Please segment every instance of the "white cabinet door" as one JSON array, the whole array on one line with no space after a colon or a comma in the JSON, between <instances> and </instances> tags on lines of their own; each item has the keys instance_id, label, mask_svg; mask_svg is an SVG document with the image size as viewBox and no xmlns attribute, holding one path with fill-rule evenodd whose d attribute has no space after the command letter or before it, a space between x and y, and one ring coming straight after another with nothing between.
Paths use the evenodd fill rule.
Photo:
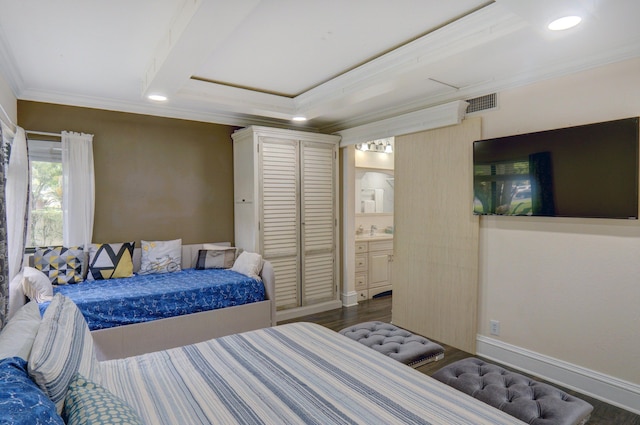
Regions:
<instances>
[{"instance_id":1,"label":"white cabinet door","mask_svg":"<svg viewBox=\"0 0 640 425\"><path fill-rule=\"evenodd\" d=\"M387 285L391 284L391 257L394 253L391 249L386 251L379 251L369 252L368 261L368 284L369 288Z\"/></svg>"},{"instance_id":2,"label":"white cabinet door","mask_svg":"<svg viewBox=\"0 0 640 425\"><path fill-rule=\"evenodd\" d=\"M335 268L336 240L335 175L336 147L332 144L302 141L301 146L301 167L300 171L301 179L302 251L303 288L302 305L307 305L335 299L336 295L336 277Z\"/></svg>"},{"instance_id":3,"label":"white cabinet door","mask_svg":"<svg viewBox=\"0 0 640 425\"><path fill-rule=\"evenodd\" d=\"M284 309L298 306L300 302L299 281L300 265L299 216L298 167L298 141L278 138L260 137L259 145L262 182L261 189L262 211L261 215L262 251L264 258L270 261L274 268L276 283L276 309Z\"/></svg>"},{"instance_id":4,"label":"white cabinet door","mask_svg":"<svg viewBox=\"0 0 640 425\"><path fill-rule=\"evenodd\" d=\"M259 253L274 266L275 277L276 307L278 311L289 310L298 315L308 305L317 312L339 307L341 303L338 294L338 255L337 234L338 230L337 157L339 137L321 134L263 127L250 127L233 133L234 151L235 241L238 247Z\"/></svg>"}]
</instances>

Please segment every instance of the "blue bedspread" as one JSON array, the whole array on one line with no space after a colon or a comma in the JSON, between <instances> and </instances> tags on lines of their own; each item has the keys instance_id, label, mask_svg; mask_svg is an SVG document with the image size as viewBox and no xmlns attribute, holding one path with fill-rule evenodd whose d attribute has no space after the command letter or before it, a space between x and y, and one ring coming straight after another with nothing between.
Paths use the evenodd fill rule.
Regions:
<instances>
[{"instance_id":1,"label":"blue bedspread","mask_svg":"<svg viewBox=\"0 0 640 425\"><path fill-rule=\"evenodd\" d=\"M227 307L265 300L265 292L263 283L239 273L226 269L210 269L204 270L186 269L179 272L162 274L140 275L130 278L88 281L78 284L71 284L54 287L54 294L61 293L74 301L82 312L91 330L102 329ZM39 306L42 312L46 309L48 303L43 303Z\"/></svg>"}]
</instances>

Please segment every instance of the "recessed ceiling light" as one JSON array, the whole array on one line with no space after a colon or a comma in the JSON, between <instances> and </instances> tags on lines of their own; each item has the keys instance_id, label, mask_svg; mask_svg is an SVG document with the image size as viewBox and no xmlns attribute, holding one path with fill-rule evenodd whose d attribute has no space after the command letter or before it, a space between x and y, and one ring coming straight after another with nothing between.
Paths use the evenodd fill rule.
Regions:
<instances>
[{"instance_id":1,"label":"recessed ceiling light","mask_svg":"<svg viewBox=\"0 0 640 425\"><path fill-rule=\"evenodd\" d=\"M573 27L577 25L581 22L582 18L578 16L568 16L559 18L551 22L548 26L549 30L558 31L565 30Z\"/></svg>"},{"instance_id":2,"label":"recessed ceiling light","mask_svg":"<svg viewBox=\"0 0 640 425\"><path fill-rule=\"evenodd\" d=\"M160 102L168 100L167 99L167 97L163 95L156 94L152 94L148 96L148 99L155 101L160 101Z\"/></svg>"},{"instance_id":3,"label":"recessed ceiling light","mask_svg":"<svg viewBox=\"0 0 640 425\"><path fill-rule=\"evenodd\" d=\"M306 117L302 116L294 116L292 119L293 121L302 122L306 121L307 119Z\"/></svg>"}]
</instances>

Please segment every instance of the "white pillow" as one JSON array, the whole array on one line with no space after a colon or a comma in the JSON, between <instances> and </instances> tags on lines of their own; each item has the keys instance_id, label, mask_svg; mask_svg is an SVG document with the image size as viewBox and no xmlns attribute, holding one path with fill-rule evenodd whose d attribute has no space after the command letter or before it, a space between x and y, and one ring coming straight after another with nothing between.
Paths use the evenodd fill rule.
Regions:
<instances>
[{"instance_id":1,"label":"white pillow","mask_svg":"<svg viewBox=\"0 0 640 425\"><path fill-rule=\"evenodd\" d=\"M100 368L95 353L92 337L83 315L74 303L68 298L60 294L56 294L45 312L33 345L28 365L28 371L30 376L43 391L55 404L59 415L62 410L68 386L75 374L79 373L95 382L100 383Z\"/></svg>"},{"instance_id":2,"label":"white pillow","mask_svg":"<svg viewBox=\"0 0 640 425\"><path fill-rule=\"evenodd\" d=\"M28 362L32 347L41 322L41 317L38 305L35 301L31 301L19 309L7 323L0 333L0 359L17 356Z\"/></svg>"},{"instance_id":3,"label":"white pillow","mask_svg":"<svg viewBox=\"0 0 640 425\"><path fill-rule=\"evenodd\" d=\"M147 274L155 274L181 271L182 239L167 241L141 241L141 267L138 273L142 275Z\"/></svg>"},{"instance_id":4,"label":"white pillow","mask_svg":"<svg viewBox=\"0 0 640 425\"><path fill-rule=\"evenodd\" d=\"M7 320L9 320L16 314L18 310L28 302L23 290L22 287L23 272L21 270L11 281L9 287L9 292L8 313Z\"/></svg>"},{"instance_id":5,"label":"white pillow","mask_svg":"<svg viewBox=\"0 0 640 425\"><path fill-rule=\"evenodd\" d=\"M256 253L252 253L245 251L239 255L234 264L231 270L235 271L261 281L259 274L262 270L263 262L261 255Z\"/></svg>"},{"instance_id":6,"label":"white pillow","mask_svg":"<svg viewBox=\"0 0 640 425\"><path fill-rule=\"evenodd\" d=\"M48 276L39 270L32 267L24 267L23 273L22 286L24 294L31 300L33 300L39 303L49 301L51 301L53 296L53 288L50 280Z\"/></svg>"}]
</instances>

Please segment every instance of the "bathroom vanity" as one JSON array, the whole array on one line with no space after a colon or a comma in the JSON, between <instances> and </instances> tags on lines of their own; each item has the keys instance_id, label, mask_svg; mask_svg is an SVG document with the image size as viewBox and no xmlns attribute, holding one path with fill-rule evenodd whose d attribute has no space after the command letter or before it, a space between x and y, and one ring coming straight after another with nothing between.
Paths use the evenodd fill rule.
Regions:
<instances>
[{"instance_id":1,"label":"bathroom vanity","mask_svg":"<svg viewBox=\"0 0 640 425\"><path fill-rule=\"evenodd\" d=\"M358 294L358 301L369 299L378 294L392 290L392 283L391 279L393 256L393 234L377 233L373 235L369 233L364 233L356 236L355 243L355 288Z\"/></svg>"}]
</instances>

